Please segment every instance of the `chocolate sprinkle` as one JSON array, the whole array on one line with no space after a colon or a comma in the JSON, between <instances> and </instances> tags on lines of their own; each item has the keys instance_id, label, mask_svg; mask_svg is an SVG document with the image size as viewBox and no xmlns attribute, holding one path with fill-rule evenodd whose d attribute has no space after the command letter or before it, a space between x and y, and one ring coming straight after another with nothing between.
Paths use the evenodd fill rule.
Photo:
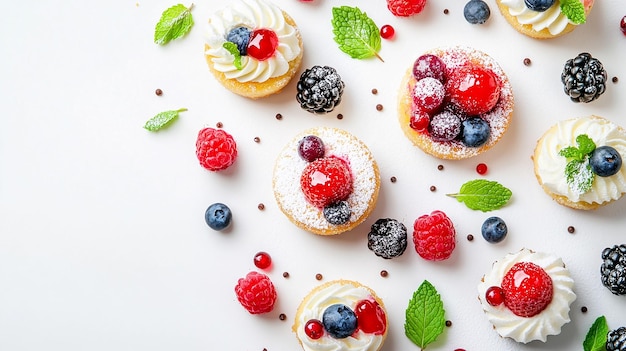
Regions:
<instances>
[{"instance_id":1,"label":"chocolate sprinkle","mask_svg":"<svg viewBox=\"0 0 626 351\"><path fill-rule=\"evenodd\" d=\"M281 120L283 118L282 114L278 113L275 115L275 117L277 120Z\"/></svg>"},{"instance_id":2,"label":"chocolate sprinkle","mask_svg":"<svg viewBox=\"0 0 626 351\"><path fill-rule=\"evenodd\" d=\"M378 111L382 111L383 109L383 105L381 104L377 104L376 106L376 110Z\"/></svg>"},{"instance_id":3,"label":"chocolate sprinkle","mask_svg":"<svg viewBox=\"0 0 626 351\"><path fill-rule=\"evenodd\" d=\"M575 227L573 226L569 226L567 229L568 233L573 234L575 231Z\"/></svg>"},{"instance_id":4,"label":"chocolate sprinkle","mask_svg":"<svg viewBox=\"0 0 626 351\"><path fill-rule=\"evenodd\" d=\"M223 123L221 122L217 122L216 125L217 128L222 128L223 127Z\"/></svg>"},{"instance_id":5,"label":"chocolate sprinkle","mask_svg":"<svg viewBox=\"0 0 626 351\"><path fill-rule=\"evenodd\" d=\"M588 309L586 306L582 306L581 308L581 312L584 313L585 313L589 310Z\"/></svg>"},{"instance_id":6,"label":"chocolate sprinkle","mask_svg":"<svg viewBox=\"0 0 626 351\"><path fill-rule=\"evenodd\" d=\"M289 273L285 271L286 272L283 272L282 276L285 278L289 278L290 274Z\"/></svg>"},{"instance_id":7,"label":"chocolate sprinkle","mask_svg":"<svg viewBox=\"0 0 626 351\"><path fill-rule=\"evenodd\" d=\"M379 91L375 88L374 87L371 91L372 94L376 95L378 92Z\"/></svg>"},{"instance_id":8,"label":"chocolate sprinkle","mask_svg":"<svg viewBox=\"0 0 626 351\"><path fill-rule=\"evenodd\" d=\"M615 76L613 78L612 76L612 81L613 83L617 83L619 80L619 78Z\"/></svg>"},{"instance_id":9,"label":"chocolate sprinkle","mask_svg":"<svg viewBox=\"0 0 626 351\"><path fill-rule=\"evenodd\" d=\"M429 189L430 189L431 192L435 192L436 190L436 186L432 185L431 185Z\"/></svg>"},{"instance_id":10,"label":"chocolate sprinkle","mask_svg":"<svg viewBox=\"0 0 626 351\"><path fill-rule=\"evenodd\" d=\"M448 10L447 8L443 10L443 13L447 15L448 13L449 15L449 8Z\"/></svg>"},{"instance_id":11,"label":"chocolate sprinkle","mask_svg":"<svg viewBox=\"0 0 626 351\"><path fill-rule=\"evenodd\" d=\"M468 234L467 236L467 240L469 241L473 241L474 240L474 236L472 234Z\"/></svg>"},{"instance_id":12,"label":"chocolate sprinkle","mask_svg":"<svg viewBox=\"0 0 626 351\"><path fill-rule=\"evenodd\" d=\"M318 273L315 275L315 279L318 280L318 281L323 279L323 278L322 274Z\"/></svg>"},{"instance_id":13,"label":"chocolate sprinkle","mask_svg":"<svg viewBox=\"0 0 626 351\"><path fill-rule=\"evenodd\" d=\"M452 322L450 320L446 320L445 325L447 326L445 327L450 327L452 326Z\"/></svg>"},{"instance_id":14,"label":"chocolate sprinkle","mask_svg":"<svg viewBox=\"0 0 626 351\"><path fill-rule=\"evenodd\" d=\"M279 319L282 321L286 320L286 315L284 313L280 313L282 314L279 314Z\"/></svg>"},{"instance_id":15,"label":"chocolate sprinkle","mask_svg":"<svg viewBox=\"0 0 626 351\"><path fill-rule=\"evenodd\" d=\"M259 203L258 206L257 206L259 210L263 210L265 209L265 205L263 203Z\"/></svg>"},{"instance_id":16,"label":"chocolate sprinkle","mask_svg":"<svg viewBox=\"0 0 626 351\"><path fill-rule=\"evenodd\" d=\"M260 138L258 137L254 137L254 142L259 143L260 142Z\"/></svg>"},{"instance_id":17,"label":"chocolate sprinkle","mask_svg":"<svg viewBox=\"0 0 626 351\"><path fill-rule=\"evenodd\" d=\"M397 179L395 176L392 176L390 179L391 182L394 183L398 180Z\"/></svg>"},{"instance_id":18,"label":"chocolate sprinkle","mask_svg":"<svg viewBox=\"0 0 626 351\"><path fill-rule=\"evenodd\" d=\"M388 275L388 271L384 270L381 270L380 274L382 278L383 277L387 277Z\"/></svg>"},{"instance_id":19,"label":"chocolate sprinkle","mask_svg":"<svg viewBox=\"0 0 626 351\"><path fill-rule=\"evenodd\" d=\"M437 169L441 171L442 170L444 169L444 166L441 164L437 166Z\"/></svg>"},{"instance_id":20,"label":"chocolate sprinkle","mask_svg":"<svg viewBox=\"0 0 626 351\"><path fill-rule=\"evenodd\" d=\"M161 96L163 93L164 92L160 89L156 89L155 92L155 93L157 96Z\"/></svg>"},{"instance_id":21,"label":"chocolate sprinkle","mask_svg":"<svg viewBox=\"0 0 626 351\"><path fill-rule=\"evenodd\" d=\"M524 58L523 63L526 66L530 66L531 64L531 60L528 58Z\"/></svg>"},{"instance_id":22,"label":"chocolate sprinkle","mask_svg":"<svg viewBox=\"0 0 626 351\"><path fill-rule=\"evenodd\" d=\"M337 119L341 120L342 118L343 120L343 116L340 112L337 116Z\"/></svg>"}]
</instances>

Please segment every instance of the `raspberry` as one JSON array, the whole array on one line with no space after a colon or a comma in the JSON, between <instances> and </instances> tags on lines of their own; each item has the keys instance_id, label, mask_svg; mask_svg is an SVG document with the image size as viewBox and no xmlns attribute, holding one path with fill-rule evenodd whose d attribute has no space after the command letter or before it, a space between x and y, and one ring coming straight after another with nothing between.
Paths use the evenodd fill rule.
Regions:
<instances>
[{"instance_id":1,"label":"raspberry","mask_svg":"<svg viewBox=\"0 0 626 351\"><path fill-rule=\"evenodd\" d=\"M455 247L455 238L456 232L453 223L444 212L436 210L429 215L423 215L416 219L414 225L413 240L417 253L423 258L427 260L444 260L449 258Z\"/></svg>"},{"instance_id":2,"label":"raspberry","mask_svg":"<svg viewBox=\"0 0 626 351\"><path fill-rule=\"evenodd\" d=\"M452 102L458 105L463 111L469 115L477 115L485 113L494 108L500 97L500 89L501 84L495 73L489 69L474 65L467 65L455 71L450 75L447 86L447 90Z\"/></svg>"},{"instance_id":3,"label":"raspberry","mask_svg":"<svg viewBox=\"0 0 626 351\"><path fill-rule=\"evenodd\" d=\"M237 149L236 144L232 136L226 132L220 129L205 128L199 131L196 143L196 154L199 161L202 166L210 171L217 171L225 169L233 164L237 156Z\"/></svg>"},{"instance_id":4,"label":"raspberry","mask_svg":"<svg viewBox=\"0 0 626 351\"><path fill-rule=\"evenodd\" d=\"M504 305L516 315L522 317L531 317L543 311L549 304L552 300L553 294L553 285L552 280L543 268L531 262L518 262L512 266L503 278L501 287L504 293Z\"/></svg>"},{"instance_id":5,"label":"raspberry","mask_svg":"<svg viewBox=\"0 0 626 351\"><path fill-rule=\"evenodd\" d=\"M277 297L275 288L269 277L264 274L252 271L247 274L245 278L240 278L235 288L235 292L238 300L247 311L252 314L257 314L266 313L272 311Z\"/></svg>"},{"instance_id":6,"label":"raspberry","mask_svg":"<svg viewBox=\"0 0 626 351\"><path fill-rule=\"evenodd\" d=\"M352 191L352 186L353 182L349 167L345 161L336 157L330 156L317 159L307 165L301 176L300 182L301 188L307 201L313 205L321 209L335 202L346 199Z\"/></svg>"},{"instance_id":7,"label":"raspberry","mask_svg":"<svg viewBox=\"0 0 626 351\"><path fill-rule=\"evenodd\" d=\"M387 6L390 11L394 16L405 17L411 16L420 13L423 9L426 3L426 0L387 0Z\"/></svg>"}]
</instances>

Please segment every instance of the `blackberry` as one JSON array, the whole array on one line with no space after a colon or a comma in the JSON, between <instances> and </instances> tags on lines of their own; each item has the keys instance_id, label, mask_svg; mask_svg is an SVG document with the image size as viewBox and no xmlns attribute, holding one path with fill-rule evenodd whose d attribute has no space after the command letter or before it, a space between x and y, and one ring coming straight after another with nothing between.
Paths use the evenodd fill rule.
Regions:
<instances>
[{"instance_id":1,"label":"blackberry","mask_svg":"<svg viewBox=\"0 0 626 351\"><path fill-rule=\"evenodd\" d=\"M601 278L602 284L610 290L614 295L626 295L626 244L622 244L620 245L615 245L611 248L605 248L602 252L603 263L601 265Z\"/></svg>"},{"instance_id":2,"label":"blackberry","mask_svg":"<svg viewBox=\"0 0 626 351\"><path fill-rule=\"evenodd\" d=\"M570 98L573 102L583 102L587 103L596 99L605 92L607 78L607 74L601 62L587 53L581 53L573 59L566 60L561 76L561 80L564 85L564 91Z\"/></svg>"},{"instance_id":3,"label":"blackberry","mask_svg":"<svg viewBox=\"0 0 626 351\"><path fill-rule=\"evenodd\" d=\"M301 75L297 85L297 93L296 98L302 108L309 112L313 113L322 114L330 112L340 103L345 85L340 76L334 68L326 66L316 66L305 70Z\"/></svg>"},{"instance_id":4,"label":"blackberry","mask_svg":"<svg viewBox=\"0 0 626 351\"><path fill-rule=\"evenodd\" d=\"M326 220L331 224L336 225L340 225L348 222L351 215L351 211L349 203L346 201L338 201L323 208L323 214Z\"/></svg>"},{"instance_id":5,"label":"blackberry","mask_svg":"<svg viewBox=\"0 0 626 351\"><path fill-rule=\"evenodd\" d=\"M407 246L407 229L402 223L394 219L385 218L387 219L379 219L371 226L371 230L368 234L368 248L374 252L378 256L387 259L393 258L402 255Z\"/></svg>"},{"instance_id":6,"label":"blackberry","mask_svg":"<svg viewBox=\"0 0 626 351\"><path fill-rule=\"evenodd\" d=\"M620 327L620 328L610 331L607 336L607 341L605 347L607 351L626 351L626 327Z\"/></svg>"}]
</instances>

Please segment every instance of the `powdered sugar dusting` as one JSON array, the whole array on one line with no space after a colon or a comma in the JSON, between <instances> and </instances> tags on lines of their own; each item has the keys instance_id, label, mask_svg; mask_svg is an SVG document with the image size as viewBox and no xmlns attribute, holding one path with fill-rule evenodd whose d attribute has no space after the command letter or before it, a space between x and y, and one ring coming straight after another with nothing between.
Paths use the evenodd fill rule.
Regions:
<instances>
[{"instance_id":1,"label":"powdered sugar dusting","mask_svg":"<svg viewBox=\"0 0 626 351\"><path fill-rule=\"evenodd\" d=\"M309 231L336 234L344 231L349 227L357 224L364 220L377 198L380 180L377 166L368 148L358 139L345 131L334 128L321 127L304 131L292 139L285 147L279 155L276 161L273 177L273 188L276 199L282 211L300 227ZM346 200L350 206L352 212L348 223L339 226L331 224L325 219L321 210L307 202L300 187L300 179L302 172L308 163L298 155L298 142L307 135L315 135L321 138L325 146L325 156L336 156L347 161L351 169L353 180L353 191Z\"/></svg>"}]
</instances>

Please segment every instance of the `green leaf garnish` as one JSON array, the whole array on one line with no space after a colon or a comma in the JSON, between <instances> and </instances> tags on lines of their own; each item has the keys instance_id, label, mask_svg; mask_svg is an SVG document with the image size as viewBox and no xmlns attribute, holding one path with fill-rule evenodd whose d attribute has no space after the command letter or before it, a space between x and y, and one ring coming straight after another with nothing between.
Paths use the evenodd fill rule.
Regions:
<instances>
[{"instance_id":1,"label":"green leaf garnish","mask_svg":"<svg viewBox=\"0 0 626 351\"><path fill-rule=\"evenodd\" d=\"M236 44L232 42L226 42L222 45L226 50L234 56L234 60L233 64L237 70L241 70L243 68L241 56L240 52Z\"/></svg>"},{"instance_id":2,"label":"green leaf garnish","mask_svg":"<svg viewBox=\"0 0 626 351\"><path fill-rule=\"evenodd\" d=\"M165 127L178 117L180 112L188 111L185 107L177 110L170 110L159 113L146 122L144 126L145 129L150 131L155 132Z\"/></svg>"},{"instance_id":3,"label":"green leaf garnish","mask_svg":"<svg viewBox=\"0 0 626 351\"><path fill-rule=\"evenodd\" d=\"M405 330L405 334L411 341L422 349L435 340L443 331L445 323L443 304L437 291L431 283L426 280L424 280L418 289L413 295L406 310L406 317L404 326Z\"/></svg>"},{"instance_id":4,"label":"green leaf garnish","mask_svg":"<svg viewBox=\"0 0 626 351\"><path fill-rule=\"evenodd\" d=\"M606 320L605 316L599 316L594 322L587 333L585 339L583 343L583 347L584 351L602 351L606 350L605 345L606 345L607 337L609 330Z\"/></svg>"},{"instance_id":5,"label":"green leaf garnish","mask_svg":"<svg viewBox=\"0 0 626 351\"><path fill-rule=\"evenodd\" d=\"M486 212L500 208L506 204L512 196L512 191L495 181L491 181L483 179L477 179L466 182L462 185L459 192L454 194L447 194L448 196L456 198L459 202L463 202L469 208L473 210L479 210L483 212Z\"/></svg>"},{"instance_id":6,"label":"green leaf garnish","mask_svg":"<svg viewBox=\"0 0 626 351\"><path fill-rule=\"evenodd\" d=\"M585 9L583 3L579 0L560 0L560 8L562 13L573 23L577 25L582 24L586 22L586 16Z\"/></svg>"},{"instance_id":7,"label":"green leaf garnish","mask_svg":"<svg viewBox=\"0 0 626 351\"><path fill-rule=\"evenodd\" d=\"M569 146L564 148L559 151L559 155L564 157L568 160L565 170L566 181L571 189L579 194L583 194L591 189L595 176L588 162L589 155L595 150L596 146L592 139L587 134L579 134L576 138L577 147Z\"/></svg>"},{"instance_id":8,"label":"green leaf garnish","mask_svg":"<svg viewBox=\"0 0 626 351\"><path fill-rule=\"evenodd\" d=\"M381 47L381 39L379 29L372 19L368 17L366 13L362 12L356 7L343 6L339 7L333 7L332 11L333 15L331 22L333 27L334 40L338 44L340 49L349 55L353 58L362 59L375 56L382 61L384 60L377 54Z\"/></svg>"},{"instance_id":9,"label":"green leaf garnish","mask_svg":"<svg viewBox=\"0 0 626 351\"><path fill-rule=\"evenodd\" d=\"M179 4L171 7L164 11L155 27L154 42L160 45L164 45L173 40L183 36L190 30L194 23L191 13L193 5L192 3L188 8L181 4Z\"/></svg>"}]
</instances>

